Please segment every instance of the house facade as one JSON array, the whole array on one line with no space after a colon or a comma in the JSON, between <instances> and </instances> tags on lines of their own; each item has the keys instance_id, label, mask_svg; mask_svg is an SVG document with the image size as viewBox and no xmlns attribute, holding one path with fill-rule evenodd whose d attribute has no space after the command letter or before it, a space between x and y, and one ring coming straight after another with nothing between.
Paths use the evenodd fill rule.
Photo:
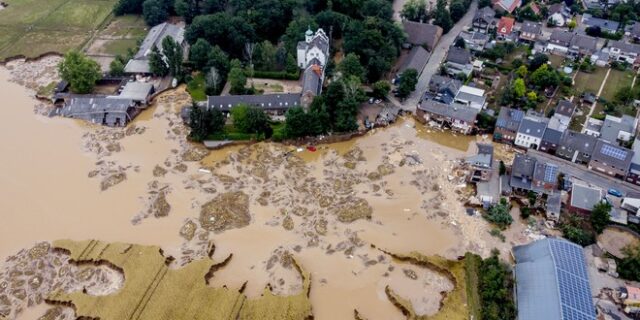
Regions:
<instances>
[{"instance_id":1,"label":"house facade","mask_svg":"<svg viewBox=\"0 0 640 320\"><path fill-rule=\"evenodd\" d=\"M466 161L472 168L472 173L469 177L470 182L485 182L490 180L493 173L493 145L489 144L477 143L478 150L476 155L471 156L466 159Z\"/></svg>"},{"instance_id":2,"label":"house facade","mask_svg":"<svg viewBox=\"0 0 640 320\"><path fill-rule=\"evenodd\" d=\"M569 9L564 2L553 4L548 7L548 21L558 27L562 27L566 25L570 21L571 17L571 13Z\"/></svg>"},{"instance_id":3,"label":"house facade","mask_svg":"<svg viewBox=\"0 0 640 320\"><path fill-rule=\"evenodd\" d=\"M535 165L534 170L532 181L532 190L539 193L549 194L558 193L557 187L558 181L559 170L558 166L540 161L537 161Z\"/></svg>"},{"instance_id":4,"label":"house facade","mask_svg":"<svg viewBox=\"0 0 640 320\"><path fill-rule=\"evenodd\" d=\"M466 105L472 108L477 110L478 112L485 108L486 102L485 91L481 89L463 85L459 90L455 98L455 102Z\"/></svg>"},{"instance_id":5,"label":"house facade","mask_svg":"<svg viewBox=\"0 0 640 320\"><path fill-rule=\"evenodd\" d=\"M625 180L628 182L635 184L640 185L640 140L636 138L633 145L633 155L630 166L629 171Z\"/></svg>"},{"instance_id":6,"label":"house facade","mask_svg":"<svg viewBox=\"0 0 640 320\"><path fill-rule=\"evenodd\" d=\"M511 187L514 191L521 192L526 192L532 190L532 183L537 159L528 155L524 154L516 154L512 165L510 178L509 183Z\"/></svg>"},{"instance_id":7,"label":"house facade","mask_svg":"<svg viewBox=\"0 0 640 320\"><path fill-rule=\"evenodd\" d=\"M520 41L527 42L535 42L542 34L542 24L536 22L530 21L524 21L520 28L520 33L519 37Z\"/></svg>"},{"instance_id":8,"label":"house facade","mask_svg":"<svg viewBox=\"0 0 640 320\"><path fill-rule=\"evenodd\" d=\"M530 149L537 149L540 145L546 129L547 123L543 119L532 117L525 117L520 124L516 137L515 141L515 145L523 148Z\"/></svg>"},{"instance_id":9,"label":"house facade","mask_svg":"<svg viewBox=\"0 0 640 320\"><path fill-rule=\"evenodd\" d=\"M595 137L581 133L580 133L569 130L564 134L556 151L555 155L566 160L576 163L583 164L588 164L593 154L597 140Z\"/></svg>"},{"instance_id":10,"label":"house facade","mask_svg":"<svg viewBox=\"0 0 640 320\"><path fill-rule=\"evenodd\" d=\"M573 213L583 214L584 215L589 214L593 210L594 206L603 200L605 193L601 188L595 187L582 182L574 182L571 189L568 210Z\"/></svg>"},{"instance_id":11,"label":"house facade","mask_svg":"<svg viewBox=\"0 0 640 320\"><path fill-rule=\"evenodd\" d=\"M606 142L602 140L598 140L595 147L594 153L588 165L589 169L600 172L615 177L623 179L627 176L633 156L633 151Z\"/></svg>"},{"instance_id":12,"label":"house facade","mask_svg":"<svg viewBox=\"0 0 640 320\"><path fill-rule=\"evenodd\" d=\"M504 142L508 143L513 144L516 138L520 124L526 114L522 111L505 107L501 107L500 112L497 119L493 137L495 141Z\"/></svg>"},{"instance_id":13,"label":"house facade","mask_svg":"<svg viewBox=\"0 0 640 320\"><path fill-rule=\"evenodd\" d=\"M495 11L489 7L483 7L477 11L475 15L472 23L472 27L474 31L484 33L489 33L490 30L496 27Z\"/></svg>"},{"instance_id":14,"label":"house facade","mask_svg":"<svg viewBox=\"0 0 640 320\"><path fill-rule=\"evenodd\" d=\"M619 61L628 63L632 65L636 66L640 64L640 45L637 44L627 43L621 40L616 41L612 41L609 45L609 50L610 58L615 61Z\"/></svg>"},{"instance_id":15,"label":"house facade","mask_svg":"<svg viewBox=\"0 0 640 320\"><path fill-rule=\"evenodd\" d=\"M471 54L468 50L453 46L450 47L445 60L445 65L448 75L455 76L461 73L467 77L473 72L473 68Z\"/></svg>"},{"instance_id":16,"label":"house facade","mask_svg":"<svg viewBox=\"0 0 640 320\"><path fill-rule=\"evenodd\" d=\"M320 28L315 33L310 29L307 30L305 34L305 41L298 42L297 49L297 63L300 69L306 70L312 61L316 60L316 63L322 66L325 66L329 58L329 39L324 30Z\"/></svg>"},{"instance_id":17,"label":"house facade","mask_svg":"<svg viewBox=\"0 0 640 320\"><path fill-rule=\"evenodd\" d=\"M417 108L417 116L419 120L426 123L433 122L445 127L449 127L453 131L459 132L463 134L468 134L477 127L475 123L478 111L467 106L455 103L449 105L432 100L427 100L420 103Z\"/></svg>"}]
</instances>

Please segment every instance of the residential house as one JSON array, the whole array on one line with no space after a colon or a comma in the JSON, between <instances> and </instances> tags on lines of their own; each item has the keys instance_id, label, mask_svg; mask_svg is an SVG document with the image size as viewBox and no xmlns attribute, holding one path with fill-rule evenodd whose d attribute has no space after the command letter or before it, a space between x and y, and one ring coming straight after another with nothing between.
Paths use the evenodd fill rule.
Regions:
<instances>
[{"instance_id":1,"label":"residential house","mask_svg":"<svg viewBox=\"0 0 640 320\"><path fill-rule=\"evenodd\" d=\"M545 131L540 144L539 150L550 154L555 154L560 144L564 131L559 131L555 129L548 127Z\"/></svg>"},{"instance_id":2,"label":"residential house","mask_svg":"<svg viewBox=\"0 0 640 320\"><path fill-rule=\"evenodd\" d=\"M471 54L468 50L453 46L450 47L445 60L445 66L449 75L455 76L461 73L468 77L472 73L473 69Z\"/></svg>"},{"instance_id":3,"label":"residential house","mask_svg":"<svg viewBox=\"0 0 640 320\"><path fill-rule=\"evenodd\" d=\"M588 135L595 137L600 137L600 133L604 124L604 121L593 118L589 118L587 121L587 125L583 128L583 132Z\"/></svg>"},{"instance_id":4,"label":"residential house","mask_svg":"<svg viewBox=\"0 0 640 320\"><path fill-rule=\"evenodd\" d=\"M600 132L600 139L613 144L618 144L618 142L629 142L636 132L638 121L635 117L624 115L621 117L617 117L609 115L606 115L603 125Z\"/></svg>"},{"instance_id":5,"label":"residential house","mask_svg":"<svg viewBox=\"0 0 640 320\"><path fill-rule=\"evenodd\" d=\"M571 32L560 30L553 31L547 44L546 50L554 54L571 56L575 57L588 55L589 57L597 52L597 39L589 36L577 34Z\"/></svg>"},{"instance_id":6,"label":"residential house","mask_svg":"<svg viewBox=\"0 0 640 320\"><path fill-rule=\"evenodd\" d=\"M575 105L571 102L567 100L560 100L557 105L554 112L554 115L559 115L564 116L569 118L573 117L573 115L575 111Z\"/></svg>"},{"instance_id":7,"label":"residential house","mask_svg":"<svg viewBox=\"0 0 640 320\"><path fill-rule=\"evenodd\" d=\"M141 111L133 100L124 98L113 97L84 96L71 98L61 109L61 116L84 120L96 124L105 125L115 127L124 127Z\"/></svg>"},{"instance_id":8,"label":"residential house","mask_svg":"<svg viewBox=\"0 0 640 320\"><path fill-rule=\"evenodd\" d=\"M589 163L593 154L597 139L592 136L568 130L564 134L556 151L556 156L575 163L585 164Z\"/></svg>"},{"instance_id":9,"label":"residential house","mask_svg":"<svg viewBox=\"0 0 640 320\"><path fill-rule=\"evenodd\" d=\"M596 309L593 302L587 264L583 248L579 245L559 238L545 238L528 244L514 247L512 251L516 264L514 268L515 286L515 300L518 320L566 320L571 319L596 320Z\"/></svg>"},{"instance_id":10,"label":"residential house","mask_svg":"<svg viewBox=\"0 0 640 320\"><path fill-rule=\"evenodd\" d=\"M305 70L312 64L317 64L321 66L325 66L329 58L330 58L329 53L330 48L329 43L329 38L323 29L319 28L315 33L309 28L305 33L305 41L299 41L297 45L297 64L300 69Z\"/></svg>"},{"instance_id":11,"label":"residential house","mask_svg":"<svg viewBox=\"0 0 640 320\"><path fill-rule=\"evenodd\" d=\"M520 126L517 133L515 141L515 145L523 148L530 149L528 148L537 149L540 145L545 131L547 126L547 122L542 118L527 116L521 121Z\"/></svg>"},{"instance_id":12,"label":"residential house","mask_svg":"<svg viewBox=\"0 0 640 320\"><path fill-rule=\"evenodd\" d=\"M473 31L463 31L457 36L464 40L467 48L472 51L480 52L484 50L485 46L490 39L489 35L484 33Z\"/></svg>"},{"instance_id":13,"label":"residential house","mask_svg":"<svg viewBox=\"0 0 640 320\"><path fill-rule=\"evenodd\" d=\"M464 85L460 89L455 97L455 102L466 105L478 111L480 111L485 108L486 103L485 90Z\"/></svg>"},{"instance_id":14,"label":"residential house","mask_svg":"<svg viewBox=\"0 0 640 320\"><path fill-rule=\"evenodd\" d=\"M170 37L183 48L183 55L186 55L188 50L188 44L185 39L184 35L185 31L184 27L165 22L151 28L143 41L140 45L139 49L132 59L128 61L125 67L125 72L131 74L152 74L149 64L149 59L154 47L158 49L162 52L162 43L165 38Z\"/></svg>"},{"instance_id":15,"label":"residential house","mask_svg":"<svg viewBox=\"0 0 640 320\"><path fill-rule=\"evenodd\" d=\"M528 155L524 154L516 154L512 165L511 170L510 185L513 190L517 191L524 192L532 190L532 184L534 173L535 168L537 161L536 159Z\"/></svg>"},{"instance_id":16,"label":"residential house","mask_svg":"<svg viewBox=\"0 0 640 320\"><path fill-rule=\"evenodd\" d=\"M454 100L459 91L462 86L462 82L458 80L447 77L440 76L435 74L431 79L429 85L429 90L428 97L425 97L425 99L430 99L438 101L447 104L451 104ZM427 93L424 95L427 96Z\"/></svg>"},{"instance_id":17,"label":"residential house","mask_svg":"<svg viewBox=\"0 0 640 320\"><path fill-rule=\"evenodd\" d=\"M523 119L525 115L524 111L509 108L505 107L501 107L495 127L494 134L494 140L513 144L516 138L518 130Z\"/></svg>"},{"instance_id":18,"label":"residential house","mask_svg":"<svg viewBox=\"0 0 640 320\"><path fill-rule=\"evenodd\" d=\"M570 199L568 209L570 212L583 214L587 214L592 211L594 206L603 200L605 193L601 188L596 187L585 184L581 182L574 182L570 194Z\"/></svg>"},{"instance_id":19,"label":"residential house","mask_svg":"<svg viewBox=\"0 0 640 320\"><path fill-rule=\"evenodd\" d=\"M521 6L522 2L521 0L494 0L492 1L493 5L493 8L497 11L505 13L511 13L517 8Z\"/></svg>"},{"instance_id":20,"label":"residential house","mask_svg":"<svg viewBox=\"0 0 640 320\"><path fill-rule=\"evenodd\" d=\"M632 65L637 66L640 62L640 45L637 44L627 43L621 40L616 41L609 42L609 52L611 59L628 63Z\"/></svg>"},{"instance_id":21,"label":"residential house","mask_svg":"<svg viewBox=\"0 0 640 320\"><path fill-rule=\"evenodd\" d=\"M561 134L565 132L569 126L575 109L574 105L570 102L566 100L561 100L556 107L554 113L551 117L549 121L547 129L549 130L553 130ZM551 137L555 135L549 136Z\"/></svg>"},{"instance_id":22,"label":"residential house","mask_svg":"<svg viewBox=\"0 0 640 320\"><path fill-rule=\"evenodd\" d=\"M462 104L454 103L449 105L432 100L425 100L418 104L417 111L417 116L419 120L429 123L430 122L434 122L446 127L450 127L454 131L465 134L469 134L476 127L475 123L478 112L477 110Z\"/></svg>"},{"instance_id":23,"label":"residential house","mask_svg":"<svg viewBox=\"0 0 640 320\"><path fill-rule=\"evenodd\" d=\"M629 35L632 39L635 43L636 42L640 41L640 23L637 22L633 24L629 31Z\"/></svg>"},{"instance_id":24,"label":"residential house","mask_svg":"<svg viewBox=\"0 0 640 320\"><path fill-rule=\"evenodd\" d=\"M628 174L632 159L634 154L632 150L626 149L613 144L611 144L602 140L597 140L594 152L588 165L588 168L597 171L604 173L611 176L624 179Z\"/></svg>"},{"instance_id":25,"label":"residential house","mask_svg":"<svg viewBox=\"0 0 640 320\"><path fill-rule=\"evenodd\" d=\"M129 99L142 106L146 106L150 101L151 96L155 93L154 84L142 82L130 81L123 88L118 96L120 98Z\"/></svg>"},{"instance_id":26,"label":"residential house","mask_svg":"<svg viewBox=\"0 0 640 320\"><path fill-rule=\"evenodd\" d=\"M556 26L561 27L565 26L570 21L571 17L571 11L564 2L553 4L548 7L548 21L552 23Z\"/></svg>"},{"instance_id":27,"label":"residential house","mask_svg":"<svg viewBox=\"0 0 640 320\"><path fill-rule=\"evenodd\" d=\"M575 34L571 32L562 30L554 30L551 34L548 42L546 50L554 54L563 55L568 54L569 48L571 46L571 42Z\"/></svg>"},{"instance_id":28,"label":"residential house","mask_svg":"<svg viewBox=\"0 0 640 320\"><path fill-rule=\"evenodd\" d=\"M598 51L591 55L590 60L591 62L597 66L602 67L606 67L609 63L610 58L609 49L602 49Z\"/></svg>"},{"instance_id":29,"label":"residential house","mask_svg":"<svg viewBox=\"0 0 640 320\"><path fill-rule=\"evenodd\" d=\"M283 116L289 108L301 106L301 93L281 93L279 94L249 95L215 96L208 96L207 108L212 109L216 109L224 113L229 113L232 108L240 104L244 104L256 107L261 109L272 116Z\"/></svg>"},{"instance_id":30,"label":"residential house","mask_svg":"<svg viewBox=\"0 0 640 320\"><path fill-rule=\"evenodd\" d=\"M467 158L466 162L472 166L473 173L471 174L469 178L471 182L489 181L493 173L493 158L494 150L493 145L489 144L477 143L478 150L476 154Z\"/></svg>"},{"instance_id":31,"label":"residential house","mask_svg":"<svg viewBox=\"0 0 640 320\"><path fill-rule=\"evenodd\" d=\"M489 33L490 30L496 27L495 11L490 7L487 6L477 10L472 23L472 27L474 31L482 33Z\"/></svg>"},{"instance_id":32,"label":"residential house","mask_svg":"<svg viewBox=\"0 0 640 320\"><path fill-rule=\"evenodd\" d=\"M561 211L562 203L562 196L561 192L557 192L552 194L547 197L546 206L546 215L547 219L556 220L554 221L559 221Z\"/></svg>"},{"instance_id":33,"label":"residential house","mask_svg":"<svg viewBox=\"0 0 640 320\"><path fill-rule=\"evenodd\" d=\"M443 30L441 27L434 25L425 23L415 22L407 20L402 21L405 32L406 32L407 36L407 41L409 45L416 46L425 46L429 51L433 51L433 50L442 36L443 34Z\"/></svg>"},{"instance_id":34,"label":"residential house","mask_svg":"<svg viewBox=\"0 0 640 320\"><path fill-rule=\"evenodd\" d=\"M513 38L511 37L515 23L515 19L510 17L502 17L499 21L496 30L496 35L498 40L507 41L509 41Z\"/></svg>"},{"instance_id":35,"label":"residential house","mask_svg":"<svg viewBox=\"0 0 640 320\"><path fill-rule=\"evenodd\" d=\"M534 170L532 182L532 190L539 193L549 194L558 193L557 187L559 170L558 166L549 163L545 163L541 161L537 161L535 165Z\"/></svg>"},{"instance_id":36,"label":"residential house","mask_svg":"<svg viewBox=\"0 0 640 320\"><path fill-rule=\"evenodd\" d=\"M421 46L414 46L410 51L406 59L402 65L399 69L399 74L401 74L408 69L414 69L418 72L418 76L420 76L426 65L430 57L430 53L425 49Z\"/></svg>"},{"instance_id":37,"label":"residential house","mask_svg":"<svg viewBox=\"0 0 640 320\"><path fill-rule=\"evenodd\" d=\"M524 21L520 28L520 33L519 37L520 41L527 42L535 42L542 34L542 24L537 22L529 21Z\"/></svg>"},{"instance_id":38,"label":"residential house","mask_svg":"<svg viewBox=\"0 0 640 320\"><path fill-rule=\"evenodd\" d=\"M587 13L583 14L581 24L587 27L596 27L600 28L600 30L604 32L615 33L618 31L620 25L619 22L598 18L591 15L591 14Z\"/></svg>"},{"instance_id":39,"label":"residential house","mask_svg":"<svg viewBox=\"0 0 640 320\"><path fill-rule=\"evenodd\" d=\"M633 155L630 167L629 172L626 178L626 181L639 185L640 185L640 139L636 138L633 145Z\"/></svg>"}]
</instances>

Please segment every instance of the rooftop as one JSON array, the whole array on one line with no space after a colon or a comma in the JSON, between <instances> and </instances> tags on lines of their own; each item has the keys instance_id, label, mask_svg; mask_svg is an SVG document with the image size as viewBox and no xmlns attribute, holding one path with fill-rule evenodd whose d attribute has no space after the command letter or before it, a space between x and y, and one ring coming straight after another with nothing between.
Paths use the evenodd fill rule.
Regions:
<instances>
[{"instance_id":1,"label":"rooftop","mask_svg":"<svg viewBox=\"0 0 640 320\"><path fill-rule=\"evenodd\" d=\"M430 48L434 48L437 43L442 35L443 31L441 27L435 25L424 23L422 23L405 20L403 24L404 29L408 36L407 41L414 45L426 45Z\"/></svg>"},{"instance_id":2,"label":"rooftop","mask_svg":"<svg viewBox=\"0 0 640 320\"><path fill-rule=\"evenodd\" d=\"M421 46L414 46L411 50L406 58L405 63L400 67L399 72L401 73L408 69L415 69L419 73L423 70L429 59L430 53L425 49Z\"/></svg>"},{"instance_id":3,"label":"rooftop","mask_svg":"<svg viewBox=\"0 0 640 320\"><path fill-rule=\"evenodd\" d=\"M522 121L518 130L518 133L526 134L526 135L535 137L541 139L544 135L545 130L547 126L547 123L533 119L529 117L525 117Z\"/></svg>"},{"instance_id":4,"label":"rooftop","mask_svg":"<svg viewBox=\"0 0 640 320\"><path fill-rule=\"evenodd\" d=\"M584 184L578 183L573 183L571 194L571 206L577 208L588 211L591 211L595 205L601 201L604 196L604 191L597 187L592 187Z\"/></svg>"},{"instance_id":5,"label":"rooftop","mask_svg":"<svg viewBox=\"0 0 640 320\"><path fill-rule=\"evenodd\" d=\"M618 117L607 115L604 120L603 125L600 132L601 134L600 138L606 141L611 143L615 143L619 138L621 132L627 133L629 137L632 136L635 130L637 122L635 118L627 115L623 115L622 117Z\"/></svg>"},{"instance_id":6,"label":"rooftop","mask_svg":"<svg viewBox=\"0 0 640 320\"><path fill-rule=\"evenodd\" d=\"M530 21L524 21L521 26L520 31L523 33L527 33L536 35L541 33L542 25L541 23Z\"/></svg>"},{"instance_id":7,"label":"rooftop","mask_svg":"<svg viewBox=\"0 0 640 320\"><path fill-rule=\"evenodd\" d=\"M578 151L585 154L592 155L596 144L597 138L589 135L572 131L568 131L564 134L560 144L562 147Z\"/></svg>"},{"instance_id":8,"label":"rooftop","mask_svg":"<svg viewBox=\"0 0 640 320\"><path fill-rule=\"evenodd\" d=\"M477 143L478 150L476 154L467 158L467 162L468 162L474 165L487 168L491 168L493 161L493 154L494 148L492 144Z\"/></svg>"},{"instance_id":9,"label":"rooftop","mask_svg":"<svg viewBox=\"0 0 640 320\"><path fill-rule=\"evenodd\" d=\"M547 128L543 136L542 141L543 141L554 144L559 145L562 138L563 132L551 128Z\"/></svg>"},{"instance_id":10,"label":"rooftop","mask_svg":"<svg viewBox=\"0 0 640 320\"><path fill-rule=\"evenodd\" d=\"M446 57L446 62L450 62L459 64L464 65L469 64L471 61L471 54L468 50L461 48L452 46L449 50Z\"/></svg>"},{"instance_id":11,"label":"rooftop","mask_svg":"<svg viewBox=\"0 0 640 320\"><path fill-rule=\"evenodd\" d=\"M632 150L626 149L606 142L602 140L598 140L596 144L594 153L592 157L592 161L596 161L612 167L625 170L629 169L633 155L634 154Z\"/></svg>"},{"instance_id":12,"label":"rooftop","mask_svg":"<svg viewBox=\"0 0 640 320\"><path fill-rule=\"evenodd\" d=\"M146 101L149 96L153 91L153 84L149 83L130 81L125 86L119 95L120 99L121 98L129 99L135 101Z\"/></svg>"},{"instance_id":13,"label":"rooftop","mask_svg":"<svg viewBox=\"0 0 640 320\"><path fill-rule=\"evenodd\" d=\"M510 131L517 131L523 118L524 118L525 114L523 111L509 108L505 107L501 107L500 112L498 118L496 122L496 126L502 128L506 129Z\"/></svg>"},{"instance_id":14,"label":"rooftop","mask_svg":"<svg viewBox=\"0 0 640 320\"><path fill-rule=\"evenodd\" d=\"M621 40L617 40L619 41L613 41L609 43L609 47L618 49L622 52L627 53L631 53L640 54L640 45L631 43L628 43Z\"/></svg>"},{"instance_id":15,"label":"rooftop","mask_svg":"<svg viewBox=\"0 0 640 320\"><path fill-rule=\"evenodd\" d=\"M619 22L593 17L592 15L588 14L585 13L582 18L582 23L588 26L593 27L599 27L603 30L611 30L616 31L619 27Z\"/></svg>"},{"instance_id":16,"label":"rooftop","mask_svg":"<svg viewBox=\"0 0 640 320\"><path fill-rule=\"evenodd\" d=\"M253 95L216 96L208 96L208 108L216 108L222 111L228 111L233 107L239 104L246 104L251 105L269 110L286 110L293 107L300 106L301 94L275 94Z\"/></svg>"},{"instance_id":17,"label":"rooftop","mask_svg":"<svg viewBox=\"0 0 640 320\"><path fill-rule=\"evenodd\" d=\"M427 100L419 104L418 108L431 113L442 116L460 120L464 121L468 123L473 123L477 117L478 111L470 107L460 104L454 103L450 105L431 100Z\"/></svg>"},{"instance_id":18,"label":"rooftop","mask_svg":"<svg viewBox=\"0 0 640 320\"><path fill-rule=\"evenodd\" d=\"M596 315L591 296L591 292L584 254L581 247L566 240L550 238L546 238L526 245L513 247L513 252L516 262L515 270L518 320L559 319L573 319L596 320Z\"/></svg>"},{"instance_id":19,"label":"rooftop","mask_svg":"<svg viewBox=\"0 0 640 320\"><path fill-rule=\"evenodd\" d=\"M572 117L574 112L575 108L574 104L567 100L560 100L557 105L555 109L555 114L558 114L563 115L568 117Z\"/></svg>"},{"instance_id":20,"label":"rooftop","mask_svg":"<svg viewBox=\"0 0 640 320\"><path fill-rule=\"evenodd\" d=\"M506 17L502 17L499 21L497 27L497 33L505 35L509 35L512 31L515 24L515 20L514 18Z\"/></svg>"}]
</instances>

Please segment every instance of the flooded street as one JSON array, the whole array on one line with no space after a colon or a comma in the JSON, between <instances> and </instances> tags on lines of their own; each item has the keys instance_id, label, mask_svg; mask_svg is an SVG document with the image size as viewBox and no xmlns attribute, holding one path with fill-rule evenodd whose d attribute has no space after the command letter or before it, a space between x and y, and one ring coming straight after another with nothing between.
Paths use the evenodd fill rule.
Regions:
<instances>
[{"instance_id":1,"label":"flooded street","mask_svg":"<svg viewBox=\"0 0 640 320\"><path fill-rule=\"evenodd\" d=\"M386 285L410 301L418 314L436 314L443 291L452 290L452 285L445 277L424 268L395 260L381 250L396 253L416 252L453 259L469 250L485 255L492 249L487 243L489 227L480 218L466 216L463 206L466 196L451 176L455 160L474 150L468 146L476 138L451 136L447 133L433 132L409 119L403 120L389 128L376 130L354 140L318 147L317 153L272 143L232 147L210 152L185 141L186 130L176 112L191 101L183 88L160 95L155 104L126 129L96 127L72 120L35 115L33 94L23 87L10 81L10 72L0 66L0 93L4 98L5 120L0 128L0 193L0 262L37 243L62 239L84 240L91 239L159 246L176 259L172 267L177 268L205 256L209 241L215 245L214 261L222 261L232 254L228 264L216 272L209 285L243 291L248 297L259 297L268 283L276 294L291 295L303 290L300 274L286 261L291 254L311 276L311 300L315 319L353 319L354 309L368 319L404 319L403 315L385 296ZM20 316L18 311L41 300L16 296L16 286L27 285L12 278L13 291L0 287L0 319L4 309L9 319L36 319L48 309L43 304L30 308ZM0 284L11 277L12 261L0 268Z\"/></svg>"}]
</instances>

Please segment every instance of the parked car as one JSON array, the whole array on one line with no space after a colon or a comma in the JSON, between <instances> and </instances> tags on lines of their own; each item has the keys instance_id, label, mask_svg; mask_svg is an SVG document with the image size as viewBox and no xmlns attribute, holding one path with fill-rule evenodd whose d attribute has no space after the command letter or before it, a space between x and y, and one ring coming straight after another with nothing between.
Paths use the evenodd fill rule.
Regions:
<instances>
[{"instance_id":1,"label":"parked car","mask_svg":"<svg viewBox=\"0 0 640 320\"><path fill-rule=\"evenodd\" d=\"M370 104L374 104L375 99L373 97L369 99L368 102Z\"/></svg>"},{"instance_id":2,"label":"parked car","mask_svg":"<svg viewBox=\"0 0 640 320\"><path fill-rule=\"evenodd\" d=\"M623 194L619 191L615 189L611 188L609 189L608 190L608 194L616 197L623 197Z\"/></svg>"}]
</instances>

